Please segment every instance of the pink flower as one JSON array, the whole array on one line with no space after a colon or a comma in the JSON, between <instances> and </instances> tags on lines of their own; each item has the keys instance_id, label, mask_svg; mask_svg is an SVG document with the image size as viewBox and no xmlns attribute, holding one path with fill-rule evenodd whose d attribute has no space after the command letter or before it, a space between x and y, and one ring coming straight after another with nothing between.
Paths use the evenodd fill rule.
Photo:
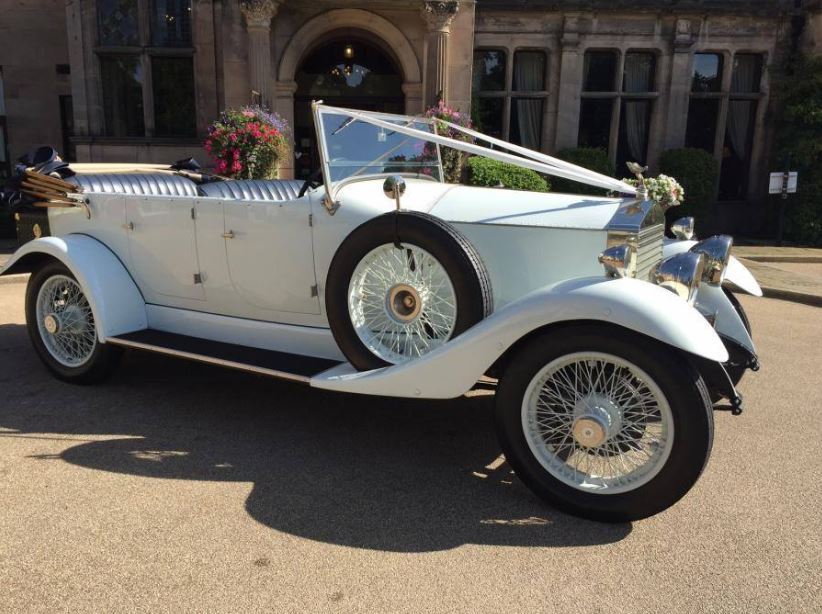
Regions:
<instances>
[{"instance_id":1,"label":"pink flower","mask_svg":"<svg viewBox=\"0 0 822 614\"><path fill-rule=\"evenodd\" d=\"M254 113L250 111L244 111L243 110L242 115L248 118L252 118L254 117Z\"/></svg>"},{"instance_id":2,"label":"pink flower","mask_svg":"<svg viewBox=\"0 0 822 614\"><path fill-rule=\"evenodd\" d=\"M232 142L236 142L238 137L237 136L236 134L232 133L233 134L229 135L229 140Z\"/></svg>"}]
</instances>

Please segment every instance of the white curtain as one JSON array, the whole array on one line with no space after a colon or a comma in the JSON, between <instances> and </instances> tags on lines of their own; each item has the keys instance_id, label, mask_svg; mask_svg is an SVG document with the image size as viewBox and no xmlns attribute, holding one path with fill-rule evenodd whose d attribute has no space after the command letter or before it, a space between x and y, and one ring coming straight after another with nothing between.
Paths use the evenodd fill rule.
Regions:
<instances>
[{"instance_id":1,"label":"white curtain","mask_svg":"<svg viewBox=\"0 0 822 614\"><path fill-rule=\"evenodd\" d=\"M648 119L651 105L650 101L642 100L625 100L622 111L624 115L627 140L627 148L630 160L644 164L646 156L648 133Z\"/></svg>"},{"instance_id":2,"label":"white curtain","mask_svg":"<svg viewBox=\"0 0 822 614\"><path fill-rule=\"evenodd\" d=\"M651 102L646 100L625 100L622 111L624 115L628 154L631 161L644 163L646 158L649 118ZM655 59L653 55L648 53L631 53L626 55L625 59L623 88L625 93L645 93L652 90Z\"/></svg>"},{"instance_id":3,"label":"white curtain","mask_svg":"<svg viewBox=\"0 0 822 614\"><path fill-rule=\"evenodd\" d=\"M624 79L624 92L629 93L643 93L650 92L653 84L654 56L649 53L630 53L625 56Z\"/></svg>"},{"instance_id":4,"label":"white curtain","mask_svg":"<svg viewBox=\"0 0 822 614\"><path fill-rule=\"evenodd\" d=\"M747 158L750 136L750 130L751 122L754 106L754 102L747 100L730 100L729 105L727 123L727 133L732 147L736 156L743 160Z\"/></svg>"},{"instance_id":5,"label":"white curtain","mask_svg":"<svg viewBox=\"0 0 822 614\"><path fill-rule=\"evenodd\" d=\"M759 84L755 82L759 73L759 57L752 55L740 55L735 58L734 67L732 75L731 92L738 93L754 93L759 91Z\"/></svg>"},{"instance_id":6,"label":"white curtain","mask_svg":"<svg viewBox=\"0 0 822 614\"><path fill-rule=\"evenodd\" d=\"M733 149L736 156L743 160L747 158L750 138L750 129L755 103L749 100L733 100L729 102L727 125L727 133ZM759 83L756 82L760 75L759 58L753 55L740 55L735 58L732 76L731 91L735 93L751 93L759 91Z\"/></svg>"},{"instance_id":7,"label":"white curtain","mask_svg":"<svg viewBox=\"0 0 822 614\"><path fill-rule=\"evenodd\" d=\"M518 92L541 91L544 87L545 65L545 54L538 52L520 52L515 55L513 82L513 89ZM512 102L516 107L517 125L520 137L521 145L533 149L539 149L541 136L541 125L543 104L541 99L525 99L515 98Z\"/></svg>"}]
</instances>

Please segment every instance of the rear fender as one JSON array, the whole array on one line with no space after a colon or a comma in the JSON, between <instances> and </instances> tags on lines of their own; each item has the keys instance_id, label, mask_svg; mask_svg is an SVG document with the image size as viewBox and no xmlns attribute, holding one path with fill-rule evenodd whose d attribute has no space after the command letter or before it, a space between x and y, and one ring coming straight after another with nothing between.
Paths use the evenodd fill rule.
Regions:
<instances>
[{"instance_id":1,"label":"rear fender","mask_svg":"<svg viewBox=\"0 0 822 614\"><path fill-rule=\"evenodd\" d=\"M724 282L729 283L748 294L759 297L764 296L761 288L751 272L734 256L730 256L728 264L725 273ZM687 251L698 241L690 240L666 240L663 247L663 258Z\"/></svg>"},{"instance_id":2,"label":"rear fender","mask_svg":"<svg viewBox=\"0 0 822 614\"><path fill-rule=\"evenodd\" d=\"M311 385L318 388L355 393L401 397L440 398L454 398L467 392L499 357L525 335L551 324L588 320L610 323L653 338L686 352L717 362L727 362L728 354L719 336L698 311L667 290L646 282L628 278L614 279L596 277L568 281L543 288L505 306L458 337L421 358L403 364L365 372L357 372L347 363L312 378Z\"/></svg>"},{"instance_id":3,"label":"rear fender","mask_svg":"<svg viewBox=\"0 0 822 614\"><path fill-rule=\"evenodd\" d=\"M98 337L102 343L110 337L147 328L147 320L144 300L135 283L120 260L104 244L86 235L71 234L61 237L45 237L33 240L20 247L0 271L0 275L35 271L48 259L58 260L68 268L79 282L87 297L95 319Z\"/></svg>"}]
</instances>

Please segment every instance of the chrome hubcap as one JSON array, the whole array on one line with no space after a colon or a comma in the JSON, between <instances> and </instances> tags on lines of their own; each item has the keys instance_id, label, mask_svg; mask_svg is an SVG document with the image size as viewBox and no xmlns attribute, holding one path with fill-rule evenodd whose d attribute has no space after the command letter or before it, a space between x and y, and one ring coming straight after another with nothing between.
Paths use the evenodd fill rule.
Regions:
<instances>
[{"instance_id":1,"label":"chrome hubcap","mask_svg":"<svg viewBox=\"0 0 822 614\"><path fill-rule=\"evenodd\" d=\"M60 322L59 317L54 314L48 314L44 319L44 326L47 332L52 335L56 334L60 328Z\"/></svg>"},{"instance_id":2,"label":"chrome hubcap","mask_svg":"<svg viewBox=\"0 0 822 614\"><path fill-rule=\"evenodd\" d=\"M381 359L392 364L398 364L426 354L452 337L457 318L456 293L446 270L434 256L422 248L409 244L398 247L392 243L377 247L363 257L353 273L349 286L348 306L350 319L359 338L368 349Z\"/></svg>"},{"instance_id":3,"label":"chrome hubcap","mask_svg":"<svg viewBox=\"0 0 822 614\"><path fill-rule=\"evenodd\" d=\"M390 290L387 301L387 308L391 316L401 323L413 321L418 315L421 309L421 301L418 293L414 288L405 284L398 284Z\"/></svg>"},{"instance_id":4,"label":"chrome hubcap","mask_svg":"<svg viewBox=\"0 0 822 614\"><path fill-rule=\"evenodd\" d=\"M575 421L572 430L575 439L581 446L590 447L597 447L603 444L607 437L606 427L597 418L580 418Z\"/></svg>"},{"instance_id":5,"label":"chrome hubcap","mask_svg":"<svg viewBox=\"0 0 822 614\"><path fill-rule=\"evenodd\" d=\"M56 275L47 279L41 286L38 292L36 306L36 314L38 329L45 348L56 361L67 367L78 367L86 363L91 357L96 347L97 341L94 318L89 304L78 283L72 278L62 275Z\"/></svg>"},{"instance_id":6,"label":"chrome hubcap","mask_svg":"<svg viewBox=\"0 0 822 614\"><path fill-rule=\"evenodd\" d=\"M617 356L603 353L586 352L570 354L554 360L541 369L530 382L523 399L522 410L522 426L528 446L538 462L553 476L569 486L583 491L610 494L633 490L649 482L664 466L670 454L674 433L673 417L668 401L655 381L639 367Z\"/></svg>"},{"instance_id":7,"label":"chrome hubcap","mask_svg":"<svg viewBox=\"0 0 822 614\"><path fill-rule=\"evenodd\" d=\"M574 409L574 418L572 433L578 444L585 447L593 448L603 445L608 438L612 437L619 432L622 423L620 409L613 401L603 394L589 394L576 403Z\"/></svg>"}]
</instances>

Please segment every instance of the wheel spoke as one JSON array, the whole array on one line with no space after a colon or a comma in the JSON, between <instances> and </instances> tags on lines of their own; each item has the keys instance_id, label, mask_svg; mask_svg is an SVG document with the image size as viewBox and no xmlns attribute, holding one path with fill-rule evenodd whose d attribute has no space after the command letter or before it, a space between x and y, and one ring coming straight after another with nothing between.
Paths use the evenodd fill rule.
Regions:
<instances>
[{"instance_id":1,"label":"wheel spoke","mask_svg":"<svg viewBox=\"0 0 822 614\"><path fill-rule=\"evenodd\" d=\"M56 275L47 279L40 287L35 305L38 330L45 347L54 359L64 366L77 367L88 362L97 344L94 319L90 306L78 283L73 279L63 275ZM45 321L50 316L57 327L53 333L46 329Z\"/></svg>"},{"instance_id":2,"label":"wheel spoke","mask_svg":"<svg viewBox=\"0 0 822 614\"><path fill-rule=\"evenodd\" d=\"M423 356L449 339L453 335L457 314L456 292L445 269L435 257L421 248L407 243L399 250L393 243L383 245L373 250L362 259L356 268L349 284L349 316L359 338L371 351L387 362L395 364ZM392 291L399 287L407 288L414 301L414 312L411 317L403 318L398 316L392 303Z\"/></svg>"},{"instance_id":3,"label":"wheel spoke","mask_svg":"<svg viewBox=\"0 0 822 614\"><path fill-rule=\"evenodd\" d=\"M656 382L637 366L618 356L591 352L566 355L549 363L534 376L527 390L523 404L523 426L527 442L538 461L554 476L572 487L590 492L619 492L637 488L652 478L665 463L670 452L673 432L673 421L669 404Z\"/></svg>"}]
</instances>

